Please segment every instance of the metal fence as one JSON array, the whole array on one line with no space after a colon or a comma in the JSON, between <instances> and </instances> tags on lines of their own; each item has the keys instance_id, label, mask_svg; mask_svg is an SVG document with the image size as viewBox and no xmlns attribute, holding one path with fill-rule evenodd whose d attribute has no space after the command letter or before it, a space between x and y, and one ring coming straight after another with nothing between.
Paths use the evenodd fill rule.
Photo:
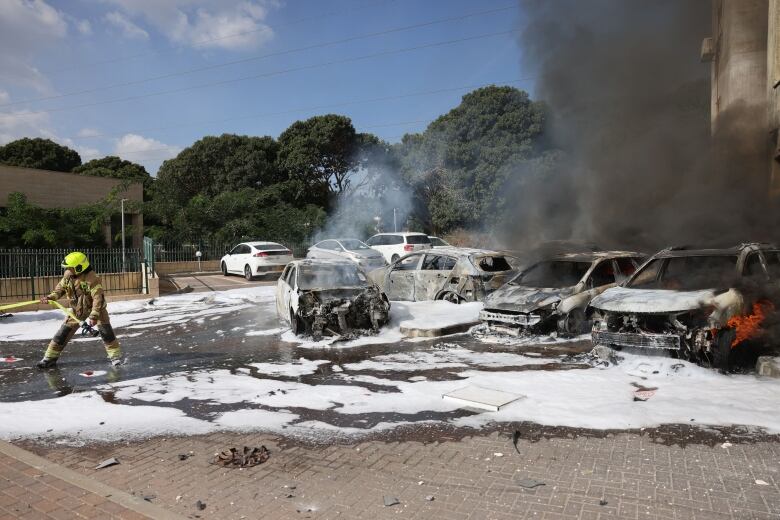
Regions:
<instances>
[{"instance_id":1,"label":"metal fence","mask_svg":"<svg viewBox=\"0 0 780 520\"><path fill-rule=\"evenodd\" d=\"M166 242L155 242L152 247L154 254L153 258L154 262L186 262L198 260L196 253L200 251L201 255L200 260L204 262L218 260L242 241L227 243L203 242L178 243ZM261 241L275 242L283 245L292 251L295 257L305 257L307 251L312 243L308 241L299 241L265 239ZM255 240L246 240L242 242L251 242Z\"/></svg>"},{"instance_id":2,"label":"metal fence","mask_svg":"<svg viewBox=\"0 0 780 520\"><path fill-rule=\"evenodd\" d=\"M73 251L66 249L0 249L0 300L22 299L34 299L51 291L63 273L61 264L65 256ZM103 288L106 292L119 294L140 293L143 287L143 275L141 267L143 256L140 249L126 249L124 256L120 247L110 249L83 249L95 271L101 275Z\"/></svg>"}]
</instances>

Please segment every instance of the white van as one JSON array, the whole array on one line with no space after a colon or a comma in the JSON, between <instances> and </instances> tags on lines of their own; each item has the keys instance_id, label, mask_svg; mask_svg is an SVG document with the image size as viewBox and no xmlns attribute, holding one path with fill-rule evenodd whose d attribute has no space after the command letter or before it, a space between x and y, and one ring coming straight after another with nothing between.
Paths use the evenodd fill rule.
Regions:
<instances>
[{"instance_id":1,"label":"white van","mask_svg":"<svg viewBox=\"0 0 780 520\"><path fill-rule=\"evenodd\" d=\"M393 233L380 233L373 236L365 242L374 249L382 253L385 259L390 263L394 262L403 256L412 252L428 249L432 249L432 245L428 235L423 233L411 232L397 232Z\"/></svg>"}]
</instances>

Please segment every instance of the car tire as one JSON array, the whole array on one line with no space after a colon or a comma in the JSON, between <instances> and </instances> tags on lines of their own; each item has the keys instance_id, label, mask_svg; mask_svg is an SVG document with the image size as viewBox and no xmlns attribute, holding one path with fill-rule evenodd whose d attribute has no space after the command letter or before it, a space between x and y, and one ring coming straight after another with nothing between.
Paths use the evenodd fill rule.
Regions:
<instances>
[{"instance_id":1,"label":"car tire","mask_svg":"<svg viewBox=\"0 0 780 520\"><path fill-rule=\"evenodd\" d=\"M590 330L592 324L586 319L585 312L581 309L575 308L560 318L557 323L559 332L574 335L584 334Z\"/></svg>"},{"instance_id":2,"label":"car tire","mask_svg":"<svg viewBox=\"0 0 780 520\"><path fill-rule=\"evenodd\" d=\"M245 265L244 272L244 276L247 281L252 281L253 278L251 269L249 265Z\"/></svg>"},{"instance_id":3,"label":"car tire","mask_svg":"<svg viewBox=\"0 0 780 520\"><path fill-rule=\"evenodd\" d=\"M399 255L395 254L393 254L391 258L391 263L394 263L400 258Z\"/></svg>"},{"instance_id":4,"label":"car tire","mask_svg":"<svg viewBox=\"0 0 780 520\"><path fill-rule=\"evenodd\" d=\"M303 332L303 327L301 321L297 316L291 308L290 311L290 327L293 334L297 336Z\"/></svg>"},{"instance_id":5,"label":"car tire","mask_svg":"<svg viewBox=\"0 0 780 520\"><path fill-rule=\"evenodd\" d=\"M447 301L451 303L458 304L462 303L462 299L456 293L452 292L444 292L438 299L443 301Z\"/></svg>"},{"instance_id":6,"label":"car tire","mask_svg":"<svg viewBox=\"0 0 780 520\"><path fill-rule=\"evenodd\" d=\"M732 328L726 328L719 331L715 339L715 344L712 353L712 366L725 373L730 371L732 367L732 363L733 353L731 345L736 336L736 330Z\"/></svg>"},{"instance_id":7,"label":"car tire","mask_svg":"<svg viewBox=\"0 0 780 520\"><path fill-rule=\"evenodd\" d=\"M221 269L223 276L229 276L229 274L227 270L226 263L223 261L221 264Z\"/></svg>"}]
</instances>

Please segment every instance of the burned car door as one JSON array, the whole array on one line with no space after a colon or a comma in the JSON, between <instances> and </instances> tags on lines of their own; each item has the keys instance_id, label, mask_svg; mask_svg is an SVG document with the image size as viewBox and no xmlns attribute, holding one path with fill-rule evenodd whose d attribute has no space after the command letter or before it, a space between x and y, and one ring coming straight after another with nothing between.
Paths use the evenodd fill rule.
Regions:
<instances>
[{"instance_id":1,"label":"burned car door","mask_svg":"<svg viewBox=\"0 0 780 520\"><path fill-rule=\"evenodd\" d=\"M421 261L423 254L410 254L398 260L389 267L387 278L384 288L386 294L390 300L410 301L414 301L415 273Z\"/></svg>"},{"instance_id":2,"label":"burned car door","mask_svg":"<svg viewBox=\"0 0 780 520\"><path fill-rule=\"evenodd\" d=\"M291 302L292 294L294 291L294 283L296 270L296 266L288 265L277 283L277 294L276 298L277 308L280 317L285 321L289 321L290 317L289 312L291 308Z\"/></svg>"},{"instance_id":3,"label":"burned car door","mask_svg":"<svg viewBox=\"0 0 780 520\"><path fill-rule=\"evenodd\" d=\"M456 258L450 256L439 254L426 254L423 259L421 264L418 269L414 271L414 301L434 300L435 297L444 286L457 262Z\"/></svg>"},{"instance_id":4,"label":"burned car door","mask_svg":"<svg viewBox=\"0 0 780 520\"><path fill-rule=\"evenodd\" d=\"M614 261L606 259L599 262L592 270L590 274L586 277L585 282L584 289L587 294L588 301L600 294L610 287L614 286L616 282L616 273Z\"/></svg>"}]
</instances>

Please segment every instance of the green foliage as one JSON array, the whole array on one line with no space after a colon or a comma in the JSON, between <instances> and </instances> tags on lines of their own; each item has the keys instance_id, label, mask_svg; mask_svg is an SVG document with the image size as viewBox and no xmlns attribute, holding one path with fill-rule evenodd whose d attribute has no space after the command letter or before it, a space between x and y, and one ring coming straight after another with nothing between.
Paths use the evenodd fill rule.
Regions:
<instances>
[{"instance_id":1,"label":"green foliage","mask_svg":"<svg viewBox=\"0 0 780 520\"><path fill-rule=\"evenodd\" d=\"M73 169L73 172L85 175L114 178L138 181L146 184L151 181L151 177L143 166L120 158L115 156L107 156L100 159L95 159Z\"/></svg>"},{"instance_id":2,"label":"green foliage","mask_svg":"<svg viewBox=\"0 0 780 520\"><path fill-rule=\"evenodd\" d=\"M488 222L501 212L505 203L501 191L516 171L506 165L517 164L538 155L542 149L541 139L544 122L544 108L539 102L532 102L526 92L510 87L491 86L476 90L464 96L460 105L431 123L422 134L406 135L396 149L401 161L402 173L417 197L418 217L434 230L441 232L461 227L476 227Z\"/></svg>"},{"instance_id":3,"label":"green foliage","mask_svg":"<svg viewBox=\"0 0 780 520\"><path fill-rule=\"evenodd\" d=\"M224 134L218 137L208 136L203 138L184 150L175 158L165 161L158 172L155 191L156 195L167 199L165 203L174 202L181 206L186 206L189 200L198 195L212 197L226 191L236 191L246 188L259 189L283 180L276 167L277 144L271 137L255 137Z\"/></svg>"},{"instance_id":4,"label":"green foliage","mask_svg":"<svg viewBox=\"0 0 780 520\"><path fill-rule=\"evenodd\" d=\"M103 246L104 242L101 223L104 222L104 210L99 204L70 209L45 209L29 204L24 193L13 193L9 195L7 207L0 214L0 242L5 247L27 247L31 248L64 247L80 247Z\"/></svg>"},{"instance_id":5,"label":"green foliage","mask_svg":"<svg viewBox=\"0 0 780 520\"><path fill-rule=\"evenodd\" d=\"M356 133L349 117L332 114L327 114L294 123L279 136L279 149L278 162L280 169L286 173L290 179L295 179L319 195L324 193L339 194L349 189L353 175L359 165L358 152L363 141L371 141Z\"/></svg>"},{"instance_id":6,"label":"green foliage","mask_svg":"<svg viewBox=\"0 0 780 520\"><path fill-rule=\"evenodd\" d=\"M77 152L67 147L58 144L49 139L35 138L22 138L0 147L0 164L57 171L68 172L81 165L81 158Z\"/></svg>"}]
</instances>

